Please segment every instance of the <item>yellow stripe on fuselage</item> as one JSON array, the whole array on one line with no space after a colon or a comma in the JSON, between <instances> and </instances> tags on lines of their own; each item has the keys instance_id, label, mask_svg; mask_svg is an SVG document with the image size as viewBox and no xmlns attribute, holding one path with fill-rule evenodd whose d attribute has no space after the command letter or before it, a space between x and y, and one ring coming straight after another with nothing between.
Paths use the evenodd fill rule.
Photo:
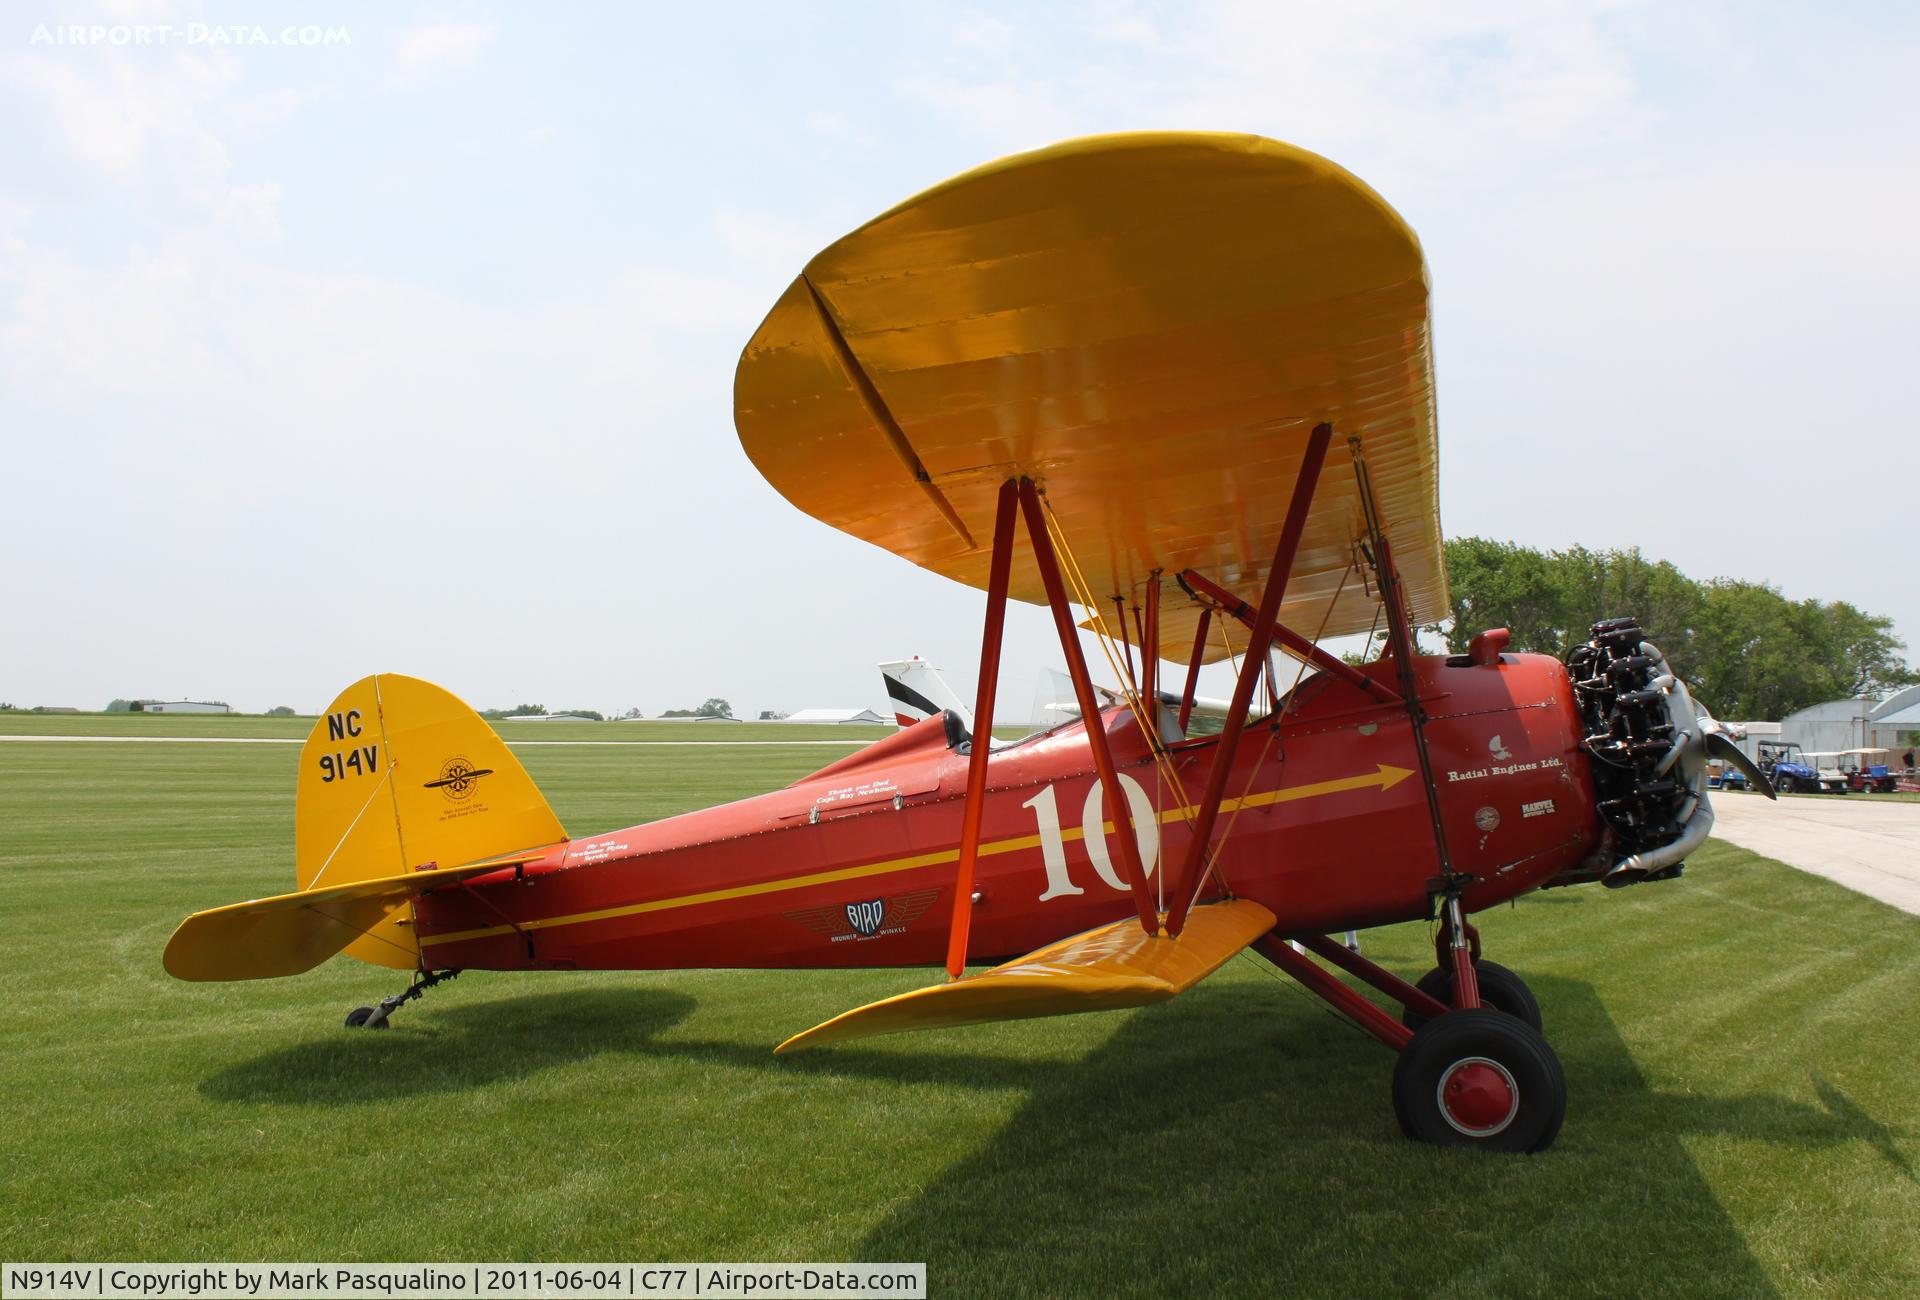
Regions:
<instances>
[{"instance_id":1,"label":"yellow stripe on fuselage","mask_svg":"<svg viewBox=\"0 0 1920 1300\"><path fill-rule=\"evenodd\" d=\"M958 847L857 866L547 918L530 919L515 926L499 925L419 937L421 945L447 944L528 931L606 920L839 882L957 862ZM1413 773L1409 770L1382 765L1373 773L1223 799L1220 810L1226 812L1369 787L1388 789ZM1040 846L1041 836L1032 834L983 843L977 851L982 858ZM1181 808L1161 809L1157 819L1162 825L1184 819ZM1065 843L1084 839L1083 828L1063 826L1060 837ZM1114 823L1102 822L1103 834L1113 834Z\"/></svg>"}]
</instances>

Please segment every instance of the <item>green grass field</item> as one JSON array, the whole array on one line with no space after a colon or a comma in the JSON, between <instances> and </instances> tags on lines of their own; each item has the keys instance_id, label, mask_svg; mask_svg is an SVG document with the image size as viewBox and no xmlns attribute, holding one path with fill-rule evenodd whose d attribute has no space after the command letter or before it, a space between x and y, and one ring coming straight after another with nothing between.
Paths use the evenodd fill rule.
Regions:
<instances>
[{"instance_id":1,"label":"green grass field","mask_svg":"<svg viewBox=\"0 0 1920 1300\"><path fill-rule=\"evenodd\" d=\"M925 972L469 975L403 1010L387 1034L344 1031L343 1012L400 987L396 974L339 960L302 979L226 985L177 984L160 970L162 944L185 912L290 886L294 746L0 743L0 862L7 888L0 1256L9 1259L835 1259L928 1261L932 1295L1119 1294L1885 1296L1920 1295L1920 921L1746 852L1715 844L1677 882L1612 893L1592 887L1533 897L1481 920L1491 955L1531 979L1572 1089L1566 1130L1544 1157L1491 1157L1408 1145L1390 1115L1388 1053L1253 958L1240 958L1184 999L1147 1010L900 1037L785 1059L769 1051L783 1036L858 1003L925 982ZM569 828L607 829L775 786L835 756L833 748L552 748L520 751ZM1417 924L1369 935L1369 952L1410 975L1424 968L1427 932Z\"/></svg>"}]
</instances>

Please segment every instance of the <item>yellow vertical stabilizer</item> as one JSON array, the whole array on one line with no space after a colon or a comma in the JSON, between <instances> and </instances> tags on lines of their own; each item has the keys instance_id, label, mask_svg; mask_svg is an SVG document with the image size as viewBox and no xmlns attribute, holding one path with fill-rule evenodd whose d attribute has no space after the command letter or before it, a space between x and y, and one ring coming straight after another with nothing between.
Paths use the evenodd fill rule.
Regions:
<instances>
[{"instance_id":1,"label":"yellow vertical stabilizer","mask_svg":"<svg viewBox=\"0 0 1920 1300\"><path fill-rule=\"evenodd\" d=\"M302 749L296 799L296 889L303 892L404 875L434 866L448 868L565 841L567 834L522 766L487 722L454 695L426 681L396 674L378 674L361 679L341 693L315 725ZM412 905L404 893L394 897L395 906L343 949L350 955L373 964L413 970L421 959L412 928Z\"/></svg>"}]
</instances>

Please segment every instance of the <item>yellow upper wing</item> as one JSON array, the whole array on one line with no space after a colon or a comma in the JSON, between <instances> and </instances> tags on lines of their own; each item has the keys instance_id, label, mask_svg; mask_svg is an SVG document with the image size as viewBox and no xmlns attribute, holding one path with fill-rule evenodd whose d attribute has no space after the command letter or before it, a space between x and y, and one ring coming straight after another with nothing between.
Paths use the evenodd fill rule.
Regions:
<instances>
[{"instance_id":1,"label":"yellow upper wing","mask_svg":"<svg viewBox=\"0 0 1920 1300\"><path fill-rule=\"evenodd\" d=\"M1189 565L1254 600L1270 562L1309 429L1327 419L1337 432L1281 618L1334 636L1368 628L1376 595L1356 579L1327 610L1363 532L1345 437L1359 435L1416 621L1445 616L1427 278L1419 243L1397 213L1357 178L1318 155L1252 135L1141 132L1075 140L987 165L923 192L833 244L808 263L747 344L735 377L736 424L746 453L774 487L805 512L951 578L985 586L997 486L1018 473L1040 482L1095 593L1139 596L1154 569L1164 572L1163 645L1184 649L1196 612L1170 584ZM1017 547L1011 590L1016 599L1045 601L1036 569Z\"/></svg>"}]
</instances>

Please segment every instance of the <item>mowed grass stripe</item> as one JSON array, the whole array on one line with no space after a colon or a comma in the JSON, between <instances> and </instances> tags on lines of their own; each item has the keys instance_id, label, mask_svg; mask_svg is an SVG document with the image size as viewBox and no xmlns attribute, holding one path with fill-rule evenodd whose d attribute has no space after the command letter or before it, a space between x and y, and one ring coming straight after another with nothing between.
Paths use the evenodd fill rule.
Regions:
<instances>
[{"instance_id":1,"label":"mowed grass stripe","mask_svg":"<svg viewBox=\"0 0 1920 1300\"><path fill-rule=\"evenodd\" d=\"M939 1294L1096 1295L1203 1291L1320 1294L1920 1294L1919 1050L1907 1024L1920 983L1920 921L1735 848L1710 846L1678 882L1623 891L1560 890L1481 917L1489 954L1534 983L1572 1087L1568 1127L1541 1159L1476 1159L1405 1144L1390 1118L1390 1055L1257 962L1237 960L1188 996L1157 1008L887 1039L788 1059L770 1055L780 1038L851 1006L931 980L927 972L468 975L403 1011L389 1034L348 1034L339 1017L399 986L393 973L338 960L299 980L189 986L166 979L158 960L166 936L188 910L284 889L290 880L295 749L270 746L0 746L0 879L5 880L9 999L0 1064L12 1117L0 1139L0 1255L12 1258L923 1258ZM535 748L524 760L576 834L614 828L778 786L818 765L817 751ZM1367 951L1410 975L1431 961L1425 926L1369 933Z\"/></svg>"}]
</instances>

